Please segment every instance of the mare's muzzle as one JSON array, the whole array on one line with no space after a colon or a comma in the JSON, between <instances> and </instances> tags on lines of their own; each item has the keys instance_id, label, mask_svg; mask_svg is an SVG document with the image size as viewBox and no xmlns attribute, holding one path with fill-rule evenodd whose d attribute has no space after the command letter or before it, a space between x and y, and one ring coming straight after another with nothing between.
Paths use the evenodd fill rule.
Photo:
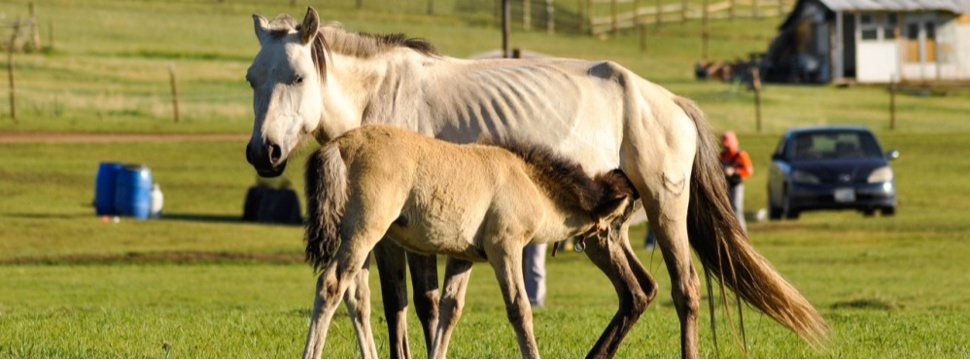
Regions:
<instances>
[{"instance_id":1,"label":"mare's muzzle","mask_svg":"<svg viewBox=\"0 0 970 360\"><path fill-rule=\"evenodd\" d=\"M261 146L253 146L251 143L247 145L246 154L247 160L257 172L259 176L266 177L276 177L281 175L285 169L287 161L283 156L282 150L279 145L269 143L265 143Z\"/></svg>"}]
</instances>

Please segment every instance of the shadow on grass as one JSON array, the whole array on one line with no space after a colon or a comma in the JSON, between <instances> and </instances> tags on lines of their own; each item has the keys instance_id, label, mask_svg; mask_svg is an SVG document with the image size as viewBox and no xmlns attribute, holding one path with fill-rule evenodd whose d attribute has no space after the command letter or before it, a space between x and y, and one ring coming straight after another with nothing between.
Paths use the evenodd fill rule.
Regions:
<instances>
[{"instance_id":1,"label":"shadow on grass","mask_svg":"<svg viewBox=\"0 0 970 360\"><path fill-rule=\"evenodd\" d=\"M157 220L191 221L198 222L209 222L232 223L243 223L241 215L222 215L206 214L184 213L170 213L166 212Z\"/></svg>"},{"instance_id":2,"label":"shadow on grass","mask_svg":"<svg viewBox=\"0 0 970 360\"><path fill-rule=\"evenodd\" d=\"M20 257L5 259L0 259L0 265L98 265L121 264L210 264L253 263L290 264L303 262L303 255L299 253L249 253L190 251L161 251L159 252L131 252L115 254L86 254L44 257Z\"/></svg>"},{"instance_id":3,"label":"shadow on grass","mask_svg":"<svg viewBox=\"0 0 970 360\"><path fill-rule=\"evenodd\" d=\"M303 225L302 221L299 223L289 223L269 220L259 221L243 220L242 216L238 215L221 215L203 214L181 213L163 213L159 220L186 221L217 223L233 223L256 224L279 226L295 226L302 227Z\"/></svg>"}]
</instances>

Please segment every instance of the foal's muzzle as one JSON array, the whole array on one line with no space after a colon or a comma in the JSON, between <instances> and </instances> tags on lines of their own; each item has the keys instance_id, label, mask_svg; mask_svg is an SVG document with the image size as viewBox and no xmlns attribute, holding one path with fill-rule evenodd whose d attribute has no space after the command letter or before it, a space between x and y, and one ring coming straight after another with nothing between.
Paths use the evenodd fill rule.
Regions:
<instances>
[{"instance_id":1,"label":"foal's muzzle","mask_svg":"<svg viewBox=\"0 0 970 360\"><path fill-rule=\"evenodd\" d=\"M281 175L285 169L287 161L280 146L276 144L269 143L265 143L261 146L253 146L251 143L247 145L246 154L247 160L261 177L276 177Z\"/></svg>"}]
</instances>

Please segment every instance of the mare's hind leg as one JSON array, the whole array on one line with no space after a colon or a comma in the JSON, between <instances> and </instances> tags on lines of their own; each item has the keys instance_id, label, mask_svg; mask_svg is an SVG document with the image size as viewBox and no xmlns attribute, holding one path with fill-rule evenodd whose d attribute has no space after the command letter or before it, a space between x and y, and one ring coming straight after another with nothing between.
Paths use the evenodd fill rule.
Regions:
<instances>
[{"instance_id":1,"label":"mare's hind leg","mask_svg":"<svg viewBox=\"0 0 970 360\"><path fill-rule=\"evenodd\" d=\"M437 260L435 254L423 255L407 251L408 266L411 272L412 286L414 293L414 306L418 317L421 322L425 337L425 341L428 357L432 357L431 348L435 340L433 336L438 325L439 303L439 290L437 270Z\"/></svg>"},{"instance_id":2,"label":"mare's hind leg","mask_svg":"<svg viewBox=\"0 0 970 360\"><path fill-rule=\"evenodd\" d=\"M370 303L369 272L369 268L370 258L368 257L352 281L348 284L348 288L344 294L344 301L346 306L356 334L362 358L371 359L378 357L372 329L370 323L370 316L371 312Z\"/></svg>"},{"instance_id":3,"label":"mare's hind leg","mask_svg":"<svg viewBox=\"0 0 970 360\"><path fill-rule=\"evenodd\" d=\"M385 237L374 247L374 254L379 273L382 292L382 299L384 306L384 311L387 323L390 346L390 358L402 359L411 357L407 335L406 312L408 304L406 281L406 251L390 239Z\"/></svg>"},{"instance_id":4,"label":"mare's hind leg","mask_svg":"<svg viewBox=\"0 0 970 360\"><path fill-rule=\"evenodd\" d=\"M655 296L657 291L656 282L639 261L629 245L629 223L622 224L616 223L612 227L609 238L599 237L587 244L586 254L600 270L604 272L614 285L619 301L619 307L616 313L596 343L587 354L587 358L612 358L618 349L619 345Z\"/></svg>"},{"instance_id":5,"label":"mare's hind leg","mask_svg":"<svg viewBox=\"0 0 970 360\"><path fill-rule=\"evenodd\" d=\"M431 350L433 358L442 359L446 358L451 335L460 318L463 308L465 295L469 278L471 273L472 262L448 257L446 265L444 290L440 305L440 316Z\"/></svg>"},{"instance_id":6,"label":"mare's hind leg","mask_svg":"<svg viewBox=\"0 0 970 360\"><path fill-rule=\"evenodd\" d=\"M497 242L503 247L490 247L486 248L487 257L494 270L506 304L508 318L516 333L518 342L523 358L539 358L539 353L533 330L533 318L531 308L525 288L522 267L522 247L510 245L519 242L513 240Z\"/></svg>"},{"instance_id":7,"label":"mare's hind leg","mask_svg":"<svg viewBox=\"0 0 970 360\"><path fill-rule=\"evenodd\" d=\"M678 182L672 180L666 174L652 179L660 183L651 184L653 188L662 189L658 194L644 197L644 205L647 209L650 225L657 225L653 229L671 279L671 296L680 321L681 335L681 355L685 358L697 358L699 354L698 333L698 316L700 297L700 281L692 261L688 232L687 212L689 204L689 187L685 184L691 180L687 177Z\"/></svg>"}]
</instances>

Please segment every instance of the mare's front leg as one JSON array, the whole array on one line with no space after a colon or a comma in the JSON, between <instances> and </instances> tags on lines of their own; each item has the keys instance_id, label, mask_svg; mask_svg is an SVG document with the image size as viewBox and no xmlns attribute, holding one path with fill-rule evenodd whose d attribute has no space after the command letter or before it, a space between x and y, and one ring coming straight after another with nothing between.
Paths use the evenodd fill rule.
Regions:
<instances>
[{"instance_id":1,"label":"mare's front leg","mask_svg":"<svg viewBox=\"0 0 970 360\"><path fill-rule=\"evenodd\" d=\"M411 252L407 252L407 258L412 280L412 287L414 291L414 307L423 329L428 357L432 357L431 347L435 340L433 336L438 326L439 317L439 297L436 254L424 255Z\"/></svg>"},{"instance_id":2,"label":"mare's front leg","mask_svg":"<svg viewBox=\"0 0 970 360\"><path fill-rule=\"evenodd\" d=\"M353 280L348 285L347 291L344 294L344 301L346 306L356 334L362 358L371 359L378 357L372 329L370 323L370 316L371 312L369 280L369 269L370 257L368 257Z\"/></svg>"},{"instance_id":3,"label":"mare's front leg","mask_svg":"<svg viewBox=\"0 0 970 360\"><path fill-rule=\"evenodd\" d=\"M587 358L613 358L622 341L656 295L657 291L656 282L639 261L629 244L629 223L620 225L614 224L609 237L595 237L588 240L594 240L587 244L586 254L600 270L610 278L618 297L619 307L615 315L598 340L587 354Z\"/></svg>"},{"instance_id":4,"label":"mare's front leg","mask_svg":"<svg viewBox=\"0 0 970 360\"><path fill-rule=\"evenodd\" d=\"M540 357L533 331L533 318L530 304L525 288L522 267L522 246L512 245L516 243L525 243L511 240L498 242L496 246L486 247L487 258L492 266L503 294L507 309L507 316L516 333L518 342L523 358L536 358Z\"/></svg>"},{"instance_id":5,"label":"mare's front leg","mask_svg":"<svg viewBox=\"0 0 970 360\"><path fill-rule=\"evenodd\" d=\"M374 253L379 273L384 307L384 311L387 323L390 346L390 358L401 359L411 357L407 335L407 316L406 312L408 304L406 281L406 251L392 240L385 237L374 247Z\"/></svg>"},{"instance_id":6,"label":"mare's front leg","mask_svg":"<svg viewBox=\"0 0 970 360\"><path fill-rule=\"evenodd\" d=\"M463 310L464 300L468 282L471 272L472 262L448 257L446 265L444 291L439 308L440 313L432 347L430 349L433 358L443 359L447 357L447 351L452 333L459 320Z\"/></svg>"}]
</instances>

